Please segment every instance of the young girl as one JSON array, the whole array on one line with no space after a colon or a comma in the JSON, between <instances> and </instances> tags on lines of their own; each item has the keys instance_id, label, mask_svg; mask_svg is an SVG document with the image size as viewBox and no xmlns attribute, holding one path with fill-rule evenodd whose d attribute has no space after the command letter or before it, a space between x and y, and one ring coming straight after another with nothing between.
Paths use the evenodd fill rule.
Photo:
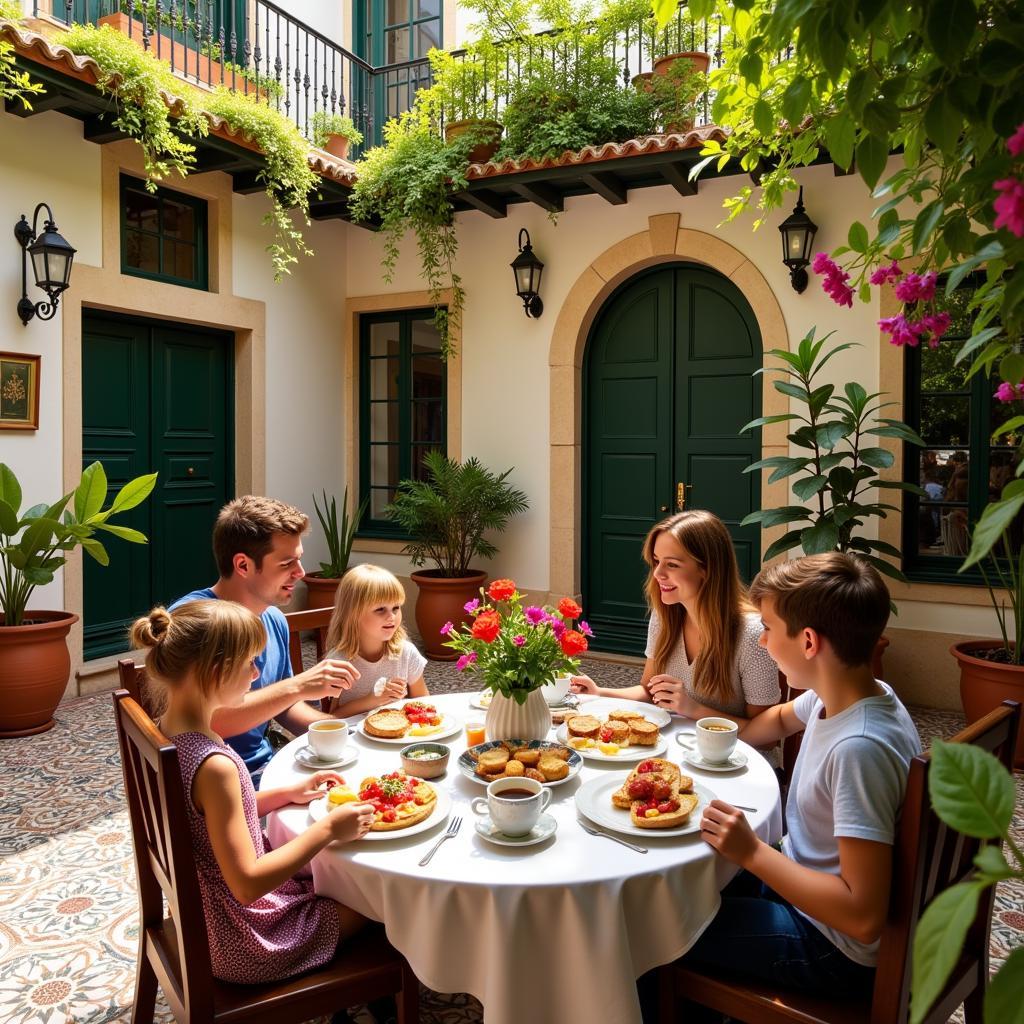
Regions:
<instances>
[{"instance_id":1,"label":"young girl","mask_svg":"<svg viewBox=\"0 0 1024 1024\"><path fill-rule=\"evenodd\" d=\"M215 708L238 705L258 673L252 661L267 644L262 620L238 603L219 600L198 600L181 605L171 613L160 606L136 621L131 631L132 645L149 648L147 674L166 687L167 704L158 725L177 747L206 922L213 975L231 983L258 983L285 978L330 962L340 941L354 934L366 921L359 913L314 893L312 883L292 876L333 840L350 841L365 835L373 821L373 805L353 802L342 806L275 851L260 829L259 817L290 803L306 804L322 794L321 785L343 781L335 772L320 771L292 786L255 792L244 762L210 726Z\"/></svg>"},{"instance_id":2,"label":"young girl","mask_svg":"<svg viewBox=\"0 0 1024 1024\"><path fill-rule=\"evenodd\" d=\"M346 571L337 590L334 610L327 635L328 658L342 658L352 663L360 674L349 690L335 699L331 709L333 713L349 716L368 711L406 696L425 697L429 693L423 677L426 660L408 638L402 624L402 606L405 600L405 592L399 580L390 572L376 565L360 564Z\"/></svg>"},{"instance_id":3,"label":"young girl","mask_svg":"<svg viewBox=\"0 0 1024 1024\"><path fill-rule=\"evenodd\" d=\"M708 716L728 717L741 725L780 701L780 690L776 665L758 643L762 631L759 617L745 598L730 534L720 519L709 511L696 510L676 514L655 525L644 541L643 556L650 569L646 587L651 612L643 676L639 685L623 689L598 687L588 676L573 677L572 690L649 702L692 719Z\"/></svg>"}]
</instances>

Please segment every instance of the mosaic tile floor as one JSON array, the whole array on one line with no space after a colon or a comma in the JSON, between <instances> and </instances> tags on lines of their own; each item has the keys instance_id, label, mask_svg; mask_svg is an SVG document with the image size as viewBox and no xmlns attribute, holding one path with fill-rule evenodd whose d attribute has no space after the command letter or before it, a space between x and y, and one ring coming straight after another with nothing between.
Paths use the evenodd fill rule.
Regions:
<instances>
[{"instance_id":1,"label":"mosaic tile floor","mask_svg":"<svg viewBox=\"0 0 1024 1024\"><path fill-rule=\"evenodd\" d=\"M0 1020L7 1024L100 1024L129 1021L137 940L135 883L129 827L123 801L120 769L109 693L68 701L58 711L56 728L38 737L0 742ZM1020 942L1024 923L1024 885L1000 886L991 943L996 965ZM423 990L422 1024L476 1024L482 1020L479 1002L467 995L443 995ZM914 709L914 716L926 745L932 737L952 735L962 724L954 714ZM468 687L451 665L430 663L426 676L433 692L451 692ZM591 673L607 686L635 683L638 673L634 666L603 663L591 665ZM1024 779L1018 775L1017 839L1024 843ZM156 1019L165 1024L173 1019L160 1000ZM355 1020L370 1021L368 1015L357 1013Z\"/></svg>"}]
</instances>

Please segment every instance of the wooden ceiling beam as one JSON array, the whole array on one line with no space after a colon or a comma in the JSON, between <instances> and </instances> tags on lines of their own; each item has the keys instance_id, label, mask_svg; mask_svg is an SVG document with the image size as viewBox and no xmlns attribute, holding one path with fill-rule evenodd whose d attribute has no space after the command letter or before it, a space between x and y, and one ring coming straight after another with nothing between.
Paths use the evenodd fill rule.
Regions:
<instances>
[{"instance_id":1,"label":"wooden ceiling beam","mask_svg":"<svg viewBox=\"0 0 1024 1024\"><path fill-rule=\"evenodd\" d=\"M550 185L540 182L534 182L529 184L517 183L509 183L511 189L524 198L550 213L561 213L564 208L564 197L559 191Z\"/></svg>"},{"instance_id":2,"label":"wooden ceiling beam","mask_svg":"<svg viewBox=\"0 0 1024 1024\"><path fill-rule=\"evenodd\" d=\"M498 219L507 217L508 200L490 190L480 190L474 191L464 190L455 194L454 198L461 200L475 209L484 213L493 218Z\"/></svg>"},{"instance_id":3,"label":"wooden ceiling beam","mask_svg":"<svg viewBox=\"0 0 1024 1024\"><path fill-rule=\"evenodd\" d=\"M689 180L687 166L674 163L667 163L660 167L660 172L665 181L669 184L682 196L692 196L698 193L698 182Z\"/></svg>"},{"instance_id":4,"label":"wooden ceiling beam","mask_svg":"<svg viewBox=\"0 0 1024 1024\"><path fill-rule=\"evenodd\" d=\"M581 180L597 194L613 205L625 205L628 200L628 191L625 183L614 174L609 172L593 172L581 174Z\"/></svg>"}]
</instances>

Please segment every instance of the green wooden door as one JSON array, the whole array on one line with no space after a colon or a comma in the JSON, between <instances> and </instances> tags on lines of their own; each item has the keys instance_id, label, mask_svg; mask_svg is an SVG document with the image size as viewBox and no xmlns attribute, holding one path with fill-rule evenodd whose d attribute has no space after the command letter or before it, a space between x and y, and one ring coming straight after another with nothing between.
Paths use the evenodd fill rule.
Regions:
<instances>
[{"instance_id":1,"label":"green wooden door","mask_svg":"<svg viewBox=\"0 0 1024 1024\"><path fill-rule=\"evenodd\" d=\"M86 556L84 583L85 657L97 657L127 650L126 629L133 619L156 603L165 603L217 578L209 541L217 512L233 493L232 338L228 334L87 313L83 321L83 466L99 458L108 476L110 498L131 477L158 470L157 485L149 501L131 512L128 524L145 533L151 541L147 546L130 545L113 537L102 537L112 562L103 568Z\"/></svg>"},{"instance_id":2,"label":"green wooden door","mask_svg":"<svg viewBox=\"0 0 1024 1024\"><path fill-rule=\"evenodd\" d=\"M734 541L741 572L749 581L760 561L760 536L756 527L740 528L742 517L759 506L760 490L757 474L743 474L742 469L760 457L760 434L739 434L740 427L760 414L760 379L751 376L762 364L762 343L753 313L739 289L718 273L688 264L645 271L622 286L607 302L591 331L584 362L583 596L590 623L598 634L596 649L637 654L644 652L647 612L643 589L647 571L641 557L642 540L652 525L676 509L679 484L687 485L686 508L709 508L726 522Z\"/></svg>"}]
</instances>

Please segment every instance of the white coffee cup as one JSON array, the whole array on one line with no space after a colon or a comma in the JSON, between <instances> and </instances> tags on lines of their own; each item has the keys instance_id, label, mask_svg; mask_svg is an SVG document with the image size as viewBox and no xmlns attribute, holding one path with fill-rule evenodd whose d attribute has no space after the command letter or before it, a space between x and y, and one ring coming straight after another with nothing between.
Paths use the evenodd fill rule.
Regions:
<instances>
[{"instance_id":1,"label":"white coffee cup","mask_svg":"<svg viewBox=\"0 0 1024 1024\"><path fill-rule=\"evenodd\" d=\"M319 759L327 761L336 760L342 756L347 742L349 729L347 721L335 719L325 719L311 723L307 733L307 740L313 752Z\"/></svg>"},{"instance_id":2,"label":"white coffee cup","mask_svg":"<svg viewBox=\"0 0 1024 1024\"><path fill-rule=\"evenodd\" d=\"M542 692L546 702L550 705L558 705L562 703L570 691L571 674L563 674L555 677L553 681L545 684L542 688Z\"/></svg>"},{"instance_id":3,"label":"white coffee cup","mask_svg":"<svg viewBox=\"0 0 1024 1024\"><path fill-rule=\"evenodd\" d=\"M697 721L695 734L697 749L702 758L710 763L720 764L729 760L735 748L738 737L738 725L730 719L718 717L706 717Z\"/></svg>"},{"instance_id":4,"label":"white coffee cup","mask_svg":"<svg viewBox=\"0 0 1024 1024\"><path fill-rule=\"evenodd\" d=\"M551 791L534 779L523 777L511 777L496 780L488 785L486 800L480 796L472 801L472 810L478 814L489 813L491 820L500 832L513 837L526 835L534 828L541 814L551 801Z\"/></svg>"}]
</instances>

